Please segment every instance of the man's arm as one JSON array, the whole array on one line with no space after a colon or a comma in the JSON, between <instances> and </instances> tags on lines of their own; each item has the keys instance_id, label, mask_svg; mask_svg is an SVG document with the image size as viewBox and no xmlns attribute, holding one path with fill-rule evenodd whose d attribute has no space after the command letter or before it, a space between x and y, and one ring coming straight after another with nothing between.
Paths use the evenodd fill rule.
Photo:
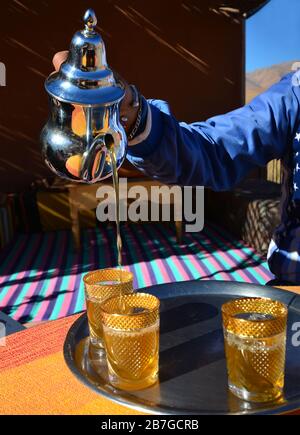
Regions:
<instances>
[{"instance_id":1,"label":"man's arm","mask_svg":"<svg viewBox=\"0 0 300 435\"><path fill-rule=\"evenodd\" d=\"M189 124L179 123L170 112L167 103L156 100L149 100L146 126L145 131L133 140L130 144L128 152L128 159L136 166L150 176L168 184L193 185L203 185L218 190L229 190L242 180L250 170L257 166L263 166L272 159L282 158L287 151L299 119L299 87L292 86L292 74L289 74L267 91L256 98L249 104L230 113L212 118L205 122Z\"/></svg>"}]
</instances>

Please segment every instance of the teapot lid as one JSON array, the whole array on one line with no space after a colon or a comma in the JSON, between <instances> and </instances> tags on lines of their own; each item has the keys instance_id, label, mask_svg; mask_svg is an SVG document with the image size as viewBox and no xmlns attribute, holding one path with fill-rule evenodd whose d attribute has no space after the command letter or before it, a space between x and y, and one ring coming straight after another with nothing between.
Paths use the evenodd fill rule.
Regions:
<instances>
[{"instance_id":1,"label":"teapot lid","mask_svg":"<svg viewBox=\"0 0 300 435\"><path fill-rule=\"evenodd\" d=\"M95 13L92 9L88 9L84 15L85 29L76 33L72 40L67 60L61 66L59 72L52 73L45 83L46 90L50 95L63 102L85 106L107 106L119 102L124 96L125 92L121 84L117 84L112 71L107 65L105 45L101 37L95 30L97 23L97 18Z\"/></svg>"}]
</instances>

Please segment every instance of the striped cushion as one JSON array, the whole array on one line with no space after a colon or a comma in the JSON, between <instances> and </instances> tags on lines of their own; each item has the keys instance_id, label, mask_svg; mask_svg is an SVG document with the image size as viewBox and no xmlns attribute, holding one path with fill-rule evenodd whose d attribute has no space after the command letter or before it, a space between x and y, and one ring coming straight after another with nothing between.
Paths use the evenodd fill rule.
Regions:
<instances>
[{"instance_id":1,"label":"striped cushion","mask_svg":"<svg viewBox=\"0 0 300 435\"><path fill-rule=\"evenodd\" d=\"M115 235L115 226L100 226L99 228L82 231L82 248L77 254L74 250L71 232L65 231L19 236L14 244L1 253L0 265L0 308L17 320L23 322L53 320L82 311L84 307L83 275L90 270L116 266ZM174 227L158 224L124 224L121 229L124 243L123 264L135 274L135 288L141 288L155 284L196 279L229 280L264 284L273 278L264 259L257 254L254 250L235 240L222 230L212 225L207 226L203 232L198 234L186 234L180 247L176 242Z\"/></svg>"}]
</instances>

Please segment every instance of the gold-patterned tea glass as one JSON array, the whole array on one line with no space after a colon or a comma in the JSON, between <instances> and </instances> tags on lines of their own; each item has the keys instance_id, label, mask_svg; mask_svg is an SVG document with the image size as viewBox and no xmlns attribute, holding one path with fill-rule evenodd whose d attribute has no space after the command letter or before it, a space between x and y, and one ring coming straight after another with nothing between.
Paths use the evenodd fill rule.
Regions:
<instances>
[{"instance_id":1,"label":"gold-patterned tea glass","mask_svg":"<svg viewBox=\"0 0 300 435\"><path fill-rule=\"evenodd\" d=\"M233 394L244 400L252 402L272 402L283 396L285 369L286 343L287 315L288 311L286 306L279 302L261 298L244 298L224 304L222 308L223 324L229 384L229 388Z\"/></svg>"},{"instance_id":2,"label":"gold-patterned tea glass","mask_svg":"<svg viewBox=\"0 0 300 435\"><path fill-rule=\"evenodd\" d=\"M118 296L133 292L133 275L132 273L122 269L103 269L88 273L84 278L85 294L90 335L90 340L93 346L100 349L104 349L103 338L103 331L101 319L101 312L100 308L102 303L106 300L114 296Z\"/></svg>"},{"instance_id":3,"label":"gold-patterned tea glass","mask_svg":"<svg viewBox=\"0 0 300 435\"><path fill-rule=\"evenodd\" d=\"M121 298L115 297L108 300L101 306L102 313L103 333L107 359L110 383L117 388L128 391L145 389L158 381L159 361L159 311L160 303L158 299L150 294L139 294L125 295Z\"/></svg>"}]
</instances>

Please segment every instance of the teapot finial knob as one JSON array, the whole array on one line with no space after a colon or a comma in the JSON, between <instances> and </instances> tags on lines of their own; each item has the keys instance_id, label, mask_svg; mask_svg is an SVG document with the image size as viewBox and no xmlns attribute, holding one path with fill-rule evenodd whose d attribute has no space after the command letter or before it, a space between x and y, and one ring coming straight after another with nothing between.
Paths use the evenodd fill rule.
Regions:
<instances>
[{"instance_id":1,"label":"teapot finial knob","mask_svg":"<svg viewBox=\"0 0 300 435\"><path fill-rule=\"evenodd\" d=\"M97 25L97 18L95 13L93 9L89 9L85 12L84 16L83 20L84 20L86 26L86 30L92 33Z\"/></svg>"}]
</instances>

